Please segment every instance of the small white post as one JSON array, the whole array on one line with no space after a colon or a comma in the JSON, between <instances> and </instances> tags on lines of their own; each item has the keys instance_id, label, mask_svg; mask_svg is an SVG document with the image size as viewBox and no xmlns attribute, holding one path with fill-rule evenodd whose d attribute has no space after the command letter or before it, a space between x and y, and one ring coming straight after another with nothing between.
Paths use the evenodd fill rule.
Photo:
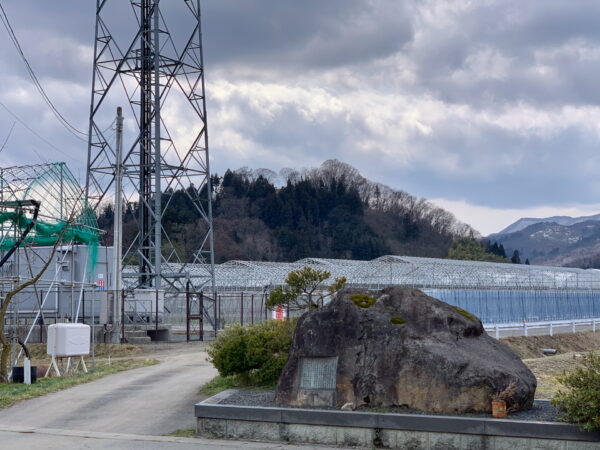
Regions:
<instances>
[{"instance_id":1,"label":"small white post","mask_svg":"<svg viewBox=\"0 0 600 450\"><path fill-rule=\"evenodd\" d=\"M572 321L572 333L576 333L576 326L575 321Z\"/></svg>"},{"instance_id":2,"label":"small white post","mask_svg":"<svg viewBox=\"0 0 600 450\"><path fill-rule=\"evenodd\" d=\"M527 338L528 336L528 328L527 323L524 323L524 334Z\"/></svg>"},{"instance_id":3,"label":"small white post","mask_svg":"<svg viewBox=\"0 0 600 450\"><path fill-rule=\"evenodd\" d=\"M24 384L29 385L31 384L31 365L29 357L25 357L24 360Z\"/></svg>"},{"instance_id":4,"label":"small white post","mask_svg":"<svg viewBox=\"0 0 600 450\"><path fill-rule=\"evenodd\" d=\"M551 321L550 326L550 336L553 336L553 324Z\"/></svg>"},{"instance_id":5,"label":"small white post","mask_svg":"<svg viewBox=\"0 0 600 450\"><path fill-rule=\"evenodd\" d=\"M596 322L595 318L592 322L592 331L595 332L596 332Z\"/></svg>"},{"instance_id":6,"label":"small white post","mask_svg":"<svg viewBox=\"0 0 600 450\"><path fill-rule=\"evenodd\" d=\"M496 323L495 328L496 339L500 339L500 334L499 325L497 324Z\"/></svg>"}]
</instances>

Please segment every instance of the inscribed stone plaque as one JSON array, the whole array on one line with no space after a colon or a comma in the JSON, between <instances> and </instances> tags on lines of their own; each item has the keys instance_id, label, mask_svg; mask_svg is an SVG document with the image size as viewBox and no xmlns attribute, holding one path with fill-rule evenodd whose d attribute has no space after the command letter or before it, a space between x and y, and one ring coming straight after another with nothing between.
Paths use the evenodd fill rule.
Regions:
<instances>
[{"instance_id":1,"label":"inscribed stone plaque","mask_svg":"<svg viewBox=\"0 0 600 450\"><path fill-rule=\"evenodd\" d=\"M336 390L336 380L338 357L330 357L328 358L302 358L301 363L300 385L300 389L321 389Z\"/></svg>"}]
</instances>

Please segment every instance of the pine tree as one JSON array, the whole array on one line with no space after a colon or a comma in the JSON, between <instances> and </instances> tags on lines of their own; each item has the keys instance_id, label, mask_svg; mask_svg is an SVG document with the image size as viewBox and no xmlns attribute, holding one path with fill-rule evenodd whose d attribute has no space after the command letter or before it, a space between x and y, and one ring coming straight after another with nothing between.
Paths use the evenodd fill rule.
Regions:
<instances>
[{"instance_id":1,"label":"pine tree","mask_svg":"<svg viewBox=\"0 0 600 450\"><path fill-rule=\"evenodd\" d=\"M499 247L499 256L503 256L501 257L505 258L507 257L506 254L503 244L500 244Z\"/></svg>"},{"instance_id":2,"label":"pine tree","mask_svg":"<svg viewBox=\"0 0 600 450\"><path fill-rule=\"evenodd\" d=\"M529 259L526 259L525 263L526 265L530 265L530 263Z\"/></svg>"},{"instance_id":3,"label":"pine tree","mask_svg":"<svg viewBox=\"0 0 600 450\"><path fill-rule=\"evenodd\" d=\"M511 262L514 264L521 264L520 256L519 251L515 249L511 258Z\"/></svg>"},{"instance_id":4,"label":"pine tree","mask_svg":"<svg viewBox=\"0 0 600 450\"><path fill-rule=\"evenodd\" d=\"M500 252L500 249L497 243L498 242L494 242L494 244L490 246L490 252L498 256L502 256Z\"/></svg>"}]
</instances>

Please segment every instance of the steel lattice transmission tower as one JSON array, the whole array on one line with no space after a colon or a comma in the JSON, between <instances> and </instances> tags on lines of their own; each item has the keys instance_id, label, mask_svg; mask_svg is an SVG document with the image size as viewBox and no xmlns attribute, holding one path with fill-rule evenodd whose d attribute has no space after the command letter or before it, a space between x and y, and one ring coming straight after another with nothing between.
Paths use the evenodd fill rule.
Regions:
<instances>
[{"instance_id":1,"label":"steel lattice transmission tower","mask_svg":"<svg viewBox=\"0 0 600 450\"><path fill-rule=\"evenodd\" d=\"M214 261L209 160L200 7L200 0L172 0L168 2L157 0L97 0L92 93L90 111L87 177L86 190L91 207L97 210L110 199L114 190L116 159L112 124L117 106L123 106L125 121L122 168L124 201L129 214L135 215L137 235L123 251L124 265L135 265L139 270L125 275L134 278L133 286L183 290L190 280L195 288L214 292ZM192 214L197 223L192 229L177 225L178 214ZM178 226L180 235L188 238L176 246L169 235L167 220L171 229ZM167 26L169 22L174 26L172 33Z\"/></svg>"}]
</instances>

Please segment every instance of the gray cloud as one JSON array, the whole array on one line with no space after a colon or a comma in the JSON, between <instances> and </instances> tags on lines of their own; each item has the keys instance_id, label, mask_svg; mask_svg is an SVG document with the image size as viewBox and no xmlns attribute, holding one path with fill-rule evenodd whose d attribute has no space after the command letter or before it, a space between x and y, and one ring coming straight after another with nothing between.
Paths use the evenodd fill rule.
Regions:
<instances>
[{"instance_id":1,"label":"gray cloud","mask_svg":"<svg viewBox=\"0 0 600 450\"><path fill-rule=\"evenodd\" d=\"M596 103L600 100L600 94L592 73L600 67L600 53L595 51L600 40L600 31L595 20L600 12L600 5L590 2L534 1L527 2L511 1L477 2L459 13L448 11L448 16L422 21L422 35L408 49L409 57L416 62L417 81L415 87L430 91L444 100L457 103L466 102L483 106L492 102L507 102L526 101L538 104L562 104L572 102L583 104ZM492 78L484 72L492 69L499 60L505 60L506 67ZM485 59L480 66L472 65L482 53ZM444 18L447 22L441 27L437 24Z\"/></svg>"},{"instance_id":2,"label":"gray cloud","mask_svg":"<svg viewBox=\"0 0 600 450\"><path fill-rule=\"evenodd\" d=\"M277 72L315 68L323 68L353 63L363 63L398 52L412 38L412 27L409 8L402 2L393 2L377 0L332 0L324 2L319 0L289 1L251 0L242 2L213 0L205 2L206 43L211 49L206 51L208 60L218 64L246 65L264 70L265 66Z\"/></svg>"},{"instance_id":3,"label":"gray cloud","mask_svg":"<svg viewBox=\"0 0 600 450\"><path fill-rule=\"evenodd\" d=\"M600 89L595 76L600 68L600 3L583 1L535 0L438 1L354 0L204 0L203 12L212 166L217 171L243 166L273 168L313 165L334 157L356 166L367 176L418 195L459 200L497 208L597 203L600 185L596 180L600 159L596 155L600 142ZM71 0L47 2L26 0L3 2L25 50L53 101L78 128L87 128L95 2ZM57 152L18 125L6 150L0 157L3 165L34 162L43 157L49 160L67 159L76 173L84 170L86 147L63 130L36 94L12 46L4 37L0 46L0 99L61 150ZM171 31L181 39L189 19L183 2L163 1L164 14ZM128 2L107 2L115 11L108 24L119 37L131 36ZM0 141L14 120L0 108ZM183 115L172 118L186 124L191 120Z\"/></svg>"}]
</instances>

